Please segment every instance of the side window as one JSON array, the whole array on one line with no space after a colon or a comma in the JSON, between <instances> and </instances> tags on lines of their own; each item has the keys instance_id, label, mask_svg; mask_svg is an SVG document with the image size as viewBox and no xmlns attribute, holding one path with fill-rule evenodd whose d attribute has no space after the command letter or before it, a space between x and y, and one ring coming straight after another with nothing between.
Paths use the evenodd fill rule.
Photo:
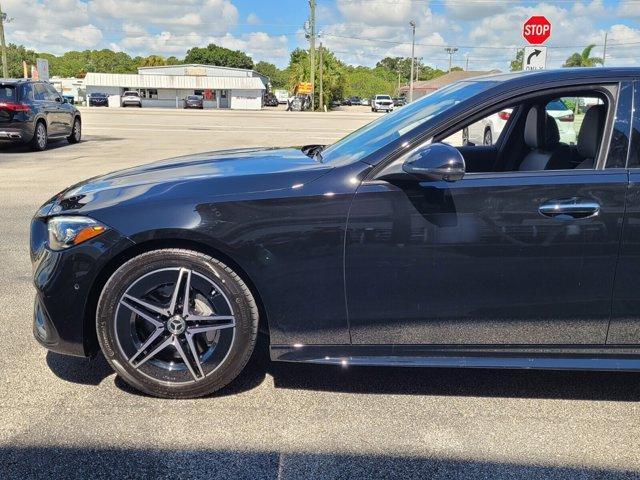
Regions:
<instances>
[{"instance_id":1,"label":"side window","mask_svg":"<svg viewBox=\"0 0 640 480\"><path fill-rule=\"evenodd\" d=\"M42 101L46 100L46 91L43 84L39 83L35 83L37 84L33 84L34 95L34 99L38 101Z\"/></svg>"},{"instance_id":2,"label":"side window","mask_svg":"<svg viewBox=\"0 0 640 480\"><path fill-rule=\"evenodd\" d=\"M26 83L22 85L20 92L20 100L24 102L33 101L34 98L32 85Z\"/></svg>"},{"instance_id":3,"label":"side window","mask_svg":"<svg viewBox=\"0 0 640 480\"><path fill-rule=\"evenodd\" d=\"M472 124L465 126L460 130L449 136L442 141L456 147L490 146L496 144L502 136L505 127L513 112L513 108L505 108L486 117Z\"/></svg>"},{"instance_id":4,"label":"side window","mask_svg":"<svg viewBox=\"0 0 640 480\"><path fill-rule=\"evenodd\" d=\"M554 99L547 104L545 109L548 116L554 119L557 125L560 136L560 142L569 145L576 145L579 132L587 110L592 106L599 105L604 105L603 100L595 96L582 96L580 97L565 97Z\"/></svg>"},{"instance_id":5,"label":"side window","mask_svg":"<svg viewBox=\"0 0 640 480\"><path fill-rule=\"evenodd\" d=\"M54 87L48 84L42 84L45 88L46 92L45 94L48 101L54 101L60 97L60 95Z\"/></svg>"}]
</instances>

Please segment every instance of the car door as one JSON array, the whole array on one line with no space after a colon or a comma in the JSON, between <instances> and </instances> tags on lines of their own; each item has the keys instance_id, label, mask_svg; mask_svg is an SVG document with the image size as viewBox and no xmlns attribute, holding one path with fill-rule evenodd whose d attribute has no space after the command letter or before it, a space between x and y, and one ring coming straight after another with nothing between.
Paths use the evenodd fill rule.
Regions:
<instances>
[{"instance_id":1,"label":"car door","mask_svg":"<svg viewBox=\"0 0 640 480\"><path fill-rule=\"evenodd\" d=\"M54 101L57 107L56 118L59 128L60 134L67 136L71 134L73 123L73 108L70 104L65 102L61 94L50 84L44 84L47 90L50 98Z\"/></svg>"},{"instance_id":2,"label":"car door","mask_svg":"<svg viewBox=\"0 0 640 480\"><path fill-rule=\"evenodd\" d=\"M407 175L388 181L379 176L363 181L356 194L349 215L345 248L345 283L351 335L353 344L535 345L605 344L610 315L611 295L618 252L628 179L623 168L604 169L607 155L615 155L622 140L607 129L600 150L596 169L522 172L469 173L458 182L420 181ZM616 115L616 96L612 95L607 116L611 123ZM630 95L629 88L620 90L620 95Z\"/></svg>"},{"instance_id":3,"label":"car door","mask_svg":"<svg viewBox=\"0 0 640 480\"><path fill-rule=\"evenodd\" d=\"M630 124L630 146L626 156L627 151L620 151L618 165L624 165L626 160L630 182L627 194L627 200L620 256L617 269L612 307L612 317L607 339L607 343L612 345L631 346L640 344L640 298L638 294L638 280L640 273L640 81L635 81L635 87L633 115L628 115L622 119Z\"/></svg>"},{"instance_id":4,"label":"car door","mask_svg":"<svg viewBox=\"0 0 640 480\"><path fill-rule=\"evenodd\" d=\"M60 126L57 118L58 110L58 105L47 89L45 84L41 82L33 84L34 94L34 102L37 106L39 111L46 121L48 134L50 136L56 136L60 134Z\"/></svg>"}]
</instances>

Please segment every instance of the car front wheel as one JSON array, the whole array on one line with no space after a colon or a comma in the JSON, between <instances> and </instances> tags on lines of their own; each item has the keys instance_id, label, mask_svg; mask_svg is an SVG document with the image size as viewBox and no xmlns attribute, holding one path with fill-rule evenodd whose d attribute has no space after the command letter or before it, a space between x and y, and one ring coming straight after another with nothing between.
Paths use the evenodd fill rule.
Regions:
<instances>
[{"instance_id":1,"label":"car front wheel","mask_svg":"<svg viewBox=\"0 0 640 480\"><path fill-rule=\"evenodd\" d=\"M192 398L212 393L230 383L244 368L254 348L258 327L258 310L252 294L241 278L230 268L216 259L198 252L180 249L162 249L144 253L123 264L108 280L99 299L96 318L98 339L105 357L118 374L134 388L155 396L170 398Z\"/></svg>"},{"instance_id":2,"label":"car front wheel","mask_svg":"<svg viewBox=\"0 0 640 480\"><path fill-rule=\"evenodd\" d=\"M71 135L67 138L68 142L72 144L79 143L81 140L81 122L79 118L75 118L74 121L72 130Z\"/></svg>"}]
</instances>

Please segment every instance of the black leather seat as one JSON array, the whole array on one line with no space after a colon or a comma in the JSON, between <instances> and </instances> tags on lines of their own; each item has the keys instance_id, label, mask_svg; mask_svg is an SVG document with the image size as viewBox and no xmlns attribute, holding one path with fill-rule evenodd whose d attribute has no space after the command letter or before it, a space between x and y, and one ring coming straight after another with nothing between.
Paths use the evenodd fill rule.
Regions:
<instances>
[{"instance_id":1,"label":"black leather seat","mask_svg":"<svg viewBox=\"0 0 640 480\"><path fill-rule=\"evenodd\" d=\"M606 115L606 105L593 105L587 110L577 138L577 153L584 160L575 168L580 169L594 169L600 145L602 141Z\"/></svg>"},{"instance_id":2,"label":"black leather seat","mask_svg":"<svg viewBox=\"0 0 640 480\"><path fill-rule=\"evenodd\" d=\"M539 106L533 106L528 112L525 124L524 135L524 142L531 150L524 158L519 167L519 171L531 171L548 170L567 169L571 168L570 158L571 156L570 146L560 143L560 135L556 121ZM539 116L544 114L544 122L540 121Z\"/></svg>"}]
</instances>

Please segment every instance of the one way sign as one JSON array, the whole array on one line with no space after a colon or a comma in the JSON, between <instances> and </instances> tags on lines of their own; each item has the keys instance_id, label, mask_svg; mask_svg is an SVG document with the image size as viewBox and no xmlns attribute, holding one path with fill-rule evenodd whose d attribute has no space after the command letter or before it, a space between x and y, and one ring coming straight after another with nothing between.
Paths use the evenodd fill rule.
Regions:
<instances>
[{"instance_id":1,"label":"one way sign","mask_svg":"<svg viewBox=\"0 0 640 480\"><path fill-rule=\"evenodd\" d=\"M525 71L532 70L541 70L546 68L547 47L541 46L525 46L524 49L523 68Z\"/></svg>"}]
</instances>

